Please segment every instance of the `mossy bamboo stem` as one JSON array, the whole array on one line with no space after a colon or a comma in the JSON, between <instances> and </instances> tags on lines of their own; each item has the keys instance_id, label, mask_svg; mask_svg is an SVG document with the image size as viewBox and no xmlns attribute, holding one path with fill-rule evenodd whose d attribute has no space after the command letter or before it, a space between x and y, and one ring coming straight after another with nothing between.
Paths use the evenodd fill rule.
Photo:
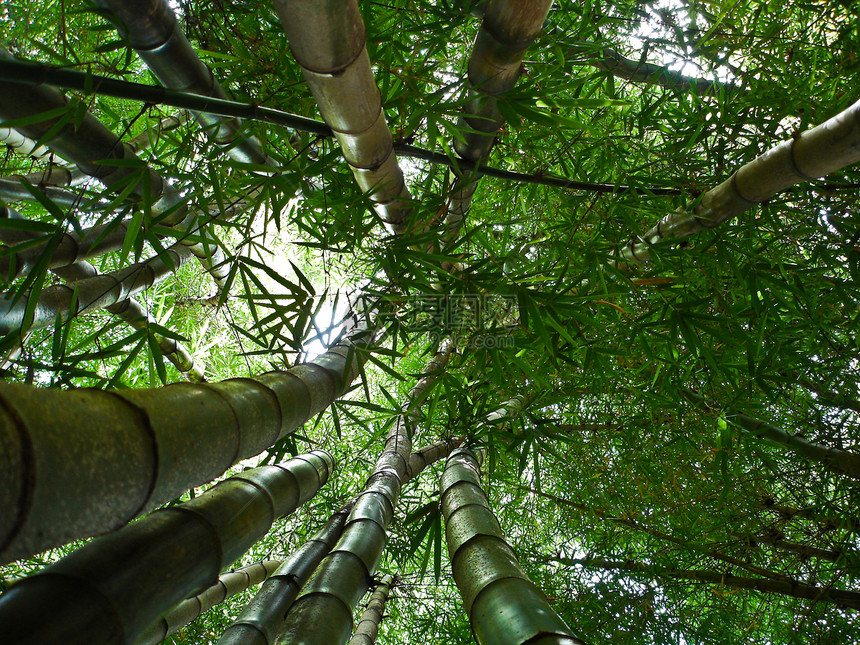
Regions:
<instances>
[{"instance_id":1,"label":"mossy bamboo stem","mask_svg":"<svg viewBox=\"0 0 860 645\"><path fill-rule=\"evenodd\" d=\"M107 11L130 46L164 85L172 89L225 99L227 95L213 75L209 67L201 61L182 31L174 12L166 0L96 0L96 4ZM255 137L244 133L241 121L204 112L197 112L198 117L209 137L218 145L224 148L230 157L239 162L258 165L275 165L262 150L260 143Z\"/></svg>"},{"instance_id":2,"label":"mossy bamboo stem","mask_svg":"<svg viewBox=\"0 0 860 645\"><path fill-rule=\"evenodd\" d=\"M192 622L204 612L241 592L261 583L270 578L282 562L278 560L264 560L220 575L216 583L194 597L185 599L150 626L146 630L137 640L135 645L156 645L164 640L167 636L176 632Z\"/></svg>"},{"instance_id":3,"label":"mossy bamboo stem","mask_svg":"<svg viewBox=\"0 0 860 645\"><path fill-rule=\"evenodd\" d=\"M734 218L781 191L796 184L815 180L860 161L860 100L832 118L781 143L738 169L733 175L718 186L706 192L694 202L669 214L642 236L631 240L619 253L619 259L614 263L619 268L644 263L650 258L651 246L663 240L686 237L707 229L714 228Z\"/></svg>"},{"instance_id":4,"label":"mossy bamboo stem","mask_svg":"<svg viewBox=\"0 0 860 645\"><path fill-rule=\"evenodd\" d=\"M394 585L393 576L389 574L385 576L375 588L360 618L354 634L349 640L348 645L374 645L377 639L380 625L382 621L389 595Z\"/></svg>"},{"instance_id":5,"label":"mossy bamboo stem","mask_svg":"<svg viewBox=\"0 0 860 645\"><path fill-rule=\"evenodd\" d=\"M274 4L289 42L292 53L302 70L323 118L334 133L362 191L368 192L378 214L392 233L404 233L410 229L408 218L412 211L411 198L393 148L393 139L382 108L381 95L373 76L365 44L365 28L355 0L275 0Z\"/></svg>"},{"instance_id":6,"label":"mossy bamboo stem","mask_svg":"<svg viewBox=\"0 0 860 645\"><path fill-rule=\"evenodd\" d=\"M0 565L79 538L105 533L199 485L218 477L231 465L259 453L315 416L343 394L358 374L367 347L375 337L361 327L318 358L285 371L275 371L252 378L236 378L212 384L178 383L159 388L110 392L90 389L54 390L0 382L0 500Z\"/></svg>"},{"instance_id":7,"label":"mossy bamboo stem","mask_svg":"<svg viewBox=\"0 0 860 645\"><path fill-rule=\"evenodd\" d=\"M177 603L213 585L221 572L268 532L275 520L293 512L322 488L335 465L331 456L323 451L314 451L276 466L264 466L247 471L221 482L202 495L180 505L159 510L141 520L91 542L56 563L12 586L0 599L0 620L5 638L18 645L55 643L89 645L132 645L146 628Z\"/></svg>"},{"instance_id":8,"label":"mossy bamboo stem","mask_svg":"<svg viewBox=\"0 0 860 645\"><path fill-rule=\"evenodd\" d=\"M469 448L459 448L449 456L440 483L441 505L454 580L460 592L476 640L479 645L520 645L538 642L547 645L579 645L583 644L550 606L542 592L531 582L521 568L513 550L507 543L497 519L490 510L488 500L481 486L480 464L483 459L482 451L474 451Z\"/></svg>"}]
</instances>

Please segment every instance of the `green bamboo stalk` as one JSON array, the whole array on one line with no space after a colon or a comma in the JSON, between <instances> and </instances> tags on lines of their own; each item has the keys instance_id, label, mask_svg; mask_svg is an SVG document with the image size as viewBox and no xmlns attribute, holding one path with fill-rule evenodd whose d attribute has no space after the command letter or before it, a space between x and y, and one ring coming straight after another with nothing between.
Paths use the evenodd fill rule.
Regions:
<instances>
[{"instance_id":1,"label":"green bamboo stalk","mask_svg":"<svg viewBox=\"0 0 860 645\"><path fill-rule=\"evenodd\" d=\"M694 202L669 214L642 236L631 240L619 253L615 266L619 268L644 263L649 259L652 245L663 240L686 237L707 229L716 227L734 218L777 193L796 184L817 179L860 161L860 100L832 118L783 142L741 167L727 180L704 194Z\"/></svg>"},{"instance_id":2,"label":"green bamboo stalk","mask_svg":"<svg viewBox=\"0 0 860 645\"><path fill-rule=\"evenodd\" d=\"M393 140L382 109L381 95L373 76L365 44L365 28L355 0L275 0L274 4L294 57L300 65L323 118L335 135L362 191L371 193L370 197L378 214L391 232L399 234L410 230L408 219L412 211L411 198L393 148Z\"/></svg>"},{"instance_id":3,"label":"green bamboo stalk","mask_svg":"<svg viewBox=\"0 0 860 645\"><path fill-rule=\"evenodd\" d=\"M64 322L82 313L106 307L121 302L154 285L178 270L191 255L185 246L175 245L161 254L111 273L98 275L69 285L56 285L43 290L37 295L32 321L27 322L27 311L30 294L13 297L7 294L0 302L0 335L9 334L19 329L21 333L49 326L59 319Z\"/></svg>"},{"instance_id":4,"label":"green bamboo stalk","mask_svg":"<svg viewBox=\"0 0 860 645\"><path fill-rule=\"evenodd\" d=\"M183 233L194 230L198 237L204 237L202 243L183 235L182 240L201 262L219 286L223 286L229 273L224 254L217 242L196 225L194 214L189 212L179 191L137 157L129 145L125 144L90 113L86 110L79 124L74 120L67 121L60 127L62 117L55 117L20 127L21 132L27 136L46 143L63 157L76 164L77 168L88 175L96 178L110 188L116 189L127 182L135 182L134 193L153 200L152 208L162 224ZM47 87L0 81L0 119L13 120L67 108L69 102L57 90ZM10 55L0 48L0 58L9 59Z\"/></svg>"},{"instance_id":5,"label":"green bamboo stalk","mask_svg":"<svg viewBox=\"0 0 860 645\"><path fill-rule=\"evenodd\" d=\"M207 610L244 591L269 579L281 564L281 560L265 560L221 574L216 583L194 597L185 599L154 623L150 625L137 640L135 645L156 645L164 640L167 636L176 632L192 622Z\"/></svg>"},{"instance_id":6,"label":"green bamboo stalk","mask_svg":"<svg viewBox=\"0 0 860 645\"><path fill-rule=\"evenodd\" d=\"M96 0L96 5L106 11L130 46L164 85L169 88L222 99L229 98L215 78L210 68L202 62L182 31L174 12L165 0ZM238 119L219 116L204 112L196 112L207 134L215 143L223 148L230 157L239 162L260 165L277 165L262 150L259 140L242 132L243 124Z\"/></svg>"},{"instance_id":7,"label":"green bamboo stalk","mask_svg":"<svg viewBox=\"0 0 860 645\"><path fill-rule=\"evenodd\" d=\"M490 0L486 5L482 24L473 44L468 66L469 100L462 110L463 114L458 123L464 138L454 140L454 148L459 157L473 164L479 164L487 158L498 131L504 122L497 106L497 97L512 89L520 76L522 60L526 50L538 35L553 0ZM448 175L451 188L445 222L444 242L450 244L458 237L480 178L479 174L452 169ZM452 263L443 263L442 268L448 270L458 268Z\"/></svg>"},{"instance_id":8,"label":"green bamboo stalk","mask_svg":"<svg viewBox=\"0 0 860 645\"><path fill-rule=\"evenodd\" d=\"M3 143L15 152L23 156L27 156L39 160L50 160L54 158L55 153L45 146L38 144L33 140L12 128L0 127L0 143Z\"/></svg>"},{"instance_id":9,"label":"green bamboo stalk","mask_svg":"<svg viewBox=\"0 0 860 645\"><path fill-rule=\"evenodd\" d=\"M60 206L78 209L84 211L94 211L108 205L108 201L103 199L90 199L67 189L43 185L37 187L49 200ZM27 201L36 201L36 197L20 183L20 178L14 178L2 177L0 181L0 199L10 202Z\"/></svg>"},{"instance_id":10,"label":"green bamboo stalk","mask_svg":"<svg viewBox=\"0 0 860 645\"><path fill-rule=\"evenodd\" d=\"M253 544L268 532L275 520L292 513L321 489L335 465L331 456L324 451L314 451L276 466L265 466L246 471L220 483L202 495L181 505L162 509L111 534L92 541L56 563L12 586L0 599L0 620L5 638L18 645L56 643L88 645L101 644L131 645L153 621L184 599L216 583L220 571L235 561Z\"/></svg>"},{"instance_id":11,"label":"green bamboo stalk","mask_svg":"<svg viewBox=\"0 0 860 645\"><path fill-rule=\"evenodd\" d=\"M374 645L377 639L380 624L383 618L390 592L394 585L393 576L389 574L382 579L373 592L360 618L354 634L349 640L348 645Z\"/></svg>"},{"instance_id":12,"label":"green bamboo stalk","mask_svg":"<svg viewBox=\"0 0 860 645\"><path fill-rule=\"evenodd\" d=\"M732 574L701 570L692 570L663 567L631 561L612 561L594 557L588 557L579 559L551 557L549 559L563 564L642 574L650 577L666 578L716 584L725 587L758 591L764 593L773 593L791 597L829 603L845 608L860 609L860 593L851 591L811 585L794 580L785 580L738 577Z\"/></svg>"},{"instance_id":13,"label":"green bamboo stalk","mask_svg":"<svg viewBox=\"0 0 860 645\"><path fill-rule=\"evenodd\" d=\"M324 556L330 552L340 537L353 504L354 500L333 514L326 524L285 561L265 583L259 592L245 608L236 620L219 638L216 645L272 645L283 623L285 615L303 587Z\"/></svg>"},{"instance_id":14,"label":"green bamboo stalk","mask_svg":"<svg viewBox=\"0 0 860 645\"><path fill-rule=\"evenodd\" d=\"M489 508L489 502L480 484L480 465L483 459L483 450L474 451L469 448L459 448L450 455L440 482L441 506L445 524L446 538L454 579L460 592L476 640L479 645L519 645L537 643L544 645L574 645L582 643L550 606L542 592L530 581L519 565L514 551L506 542L498 521Z\"/></svg>"},{"instance_id":15,"label":"green bamboo stalk","mask_svg":"<svg viewBox=\"0 0 860 645\"><path fill-rule=\"evenodd\" d=\"M770 530L768 532L751 535L738 535L738 539L745 545L754 548L764 544L770 545L779 550L794 553L802 559L814 558L839 563L846 563L855 568L859 561L857 552L838 549L823 549L785 540L785 536L778 531Z\"/></svg>"},{"instance_id":16,"label":"green bamboo stalk","mask_svg":"<svg viewBox=\"0 0 860 645\"><path fill-rule=\"evenodd\" d=\"M0 509L0 565L76 539L112 531L189 489L215 479L233 464L260 453L325 409L344 392L359 373L366 348L374 342L374 335L360 327L314 360L283 371L270 372L253 378L235 378L212 384L175 383L161 388L109 392L91 389L54 390L0 382Z\"/></svg>"}]
</instances>

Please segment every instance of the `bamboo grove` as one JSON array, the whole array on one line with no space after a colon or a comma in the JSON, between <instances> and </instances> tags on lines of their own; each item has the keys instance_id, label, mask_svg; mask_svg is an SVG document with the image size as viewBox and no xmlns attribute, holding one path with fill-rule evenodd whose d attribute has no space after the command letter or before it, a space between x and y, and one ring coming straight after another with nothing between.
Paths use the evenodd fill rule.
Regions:
<instances>
[{"instance_id":1,"label":"bamboo grove","mask_svg":"<svg viewBox=\"0 0 860 645\"><path fill-rule=\"evenodd\" d=\"M855 643L860 632L859 346L860 264L860 27L852 3L685 0L604 3L566 0L234 0L11 0L0 7L0 636L4 643L431 644Z\"/></svg>"}]
</instances>

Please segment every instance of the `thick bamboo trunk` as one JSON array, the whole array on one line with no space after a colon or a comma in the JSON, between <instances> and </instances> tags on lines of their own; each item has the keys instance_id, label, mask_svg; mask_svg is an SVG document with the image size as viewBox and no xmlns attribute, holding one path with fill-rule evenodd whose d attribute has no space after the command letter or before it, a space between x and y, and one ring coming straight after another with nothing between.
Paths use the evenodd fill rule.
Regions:
<instances>
[{"instance_id":1,"label":"thick bamboo trunk","mask_svg":"<svg viewBox=\"0 0 860 645\"><path fill-rule=\"evenodd\" d=\"M149 625L176 604L216 583L220 571L238 559L251 545L267 533L276 519L286 516L313 497L326 482L335 464L325 451L315 451L275 466L258 467L223 481L199 497L181 505L159 510L139 521L89 543L58 562L12 586L0 599L0 620L6 640L17 645L55 643L89 645L112 644L132 645Z\"/></svg>"},{"instance_id":2,"label":"thick bamboo trunk","mask_svg":"<svg viewBox=\"0 0 860 645\"><path fill-rule=\"evenodd\" d=\"M498 131L504 121L497 107L497 97L513 88L521 73L522 60L526 50L538 35L553 0L491 0L487 3L481 27L473 44L468 66L468 79L470 90L470 101L464 106L459 125L464 138L454 140L454 147L459 157L473 164L480 164L488 156ZM445 241L451 244L458 236L481 175L473 171L451 170L448 176L452 187L445 222ZM445 270L455 268L453 264L443 263Z\"/></svg>"},{"instance_id":3,"label":"thick bamboo trunk","mask_svg":"<svg viewBox=\"0 0 860 645\"><path fill-rule=\"evenodd\" d=\"M580 559L560 558L549 558L562 564L583 566L608 570L623 571L642 574L651 578L666 578L715 584L731 588L752 590L764 593L772 593L819 602L831 603L844 608L860 609L860 593L856 592L806 584L795 580L764 579L740 577L727 573L709 571L668 568L630 561L612 561L594 557L588 557Z\"/></svg>"},{"instance_id":4,"label":"thick bamboo trunk","mask_svg":"<svg viewBox=\"0 0 860 645\"><path fill-rule=\"evenodd\" d=\"M96 4L110 13L121 34L158 79L168 88L224 99L229 97L214 77L208 66L202 62L182 31L173 11L166 0L96 0ZM225 150L229 156L239 162L260 165L275 165L262 150L260 143L255 137L243 133L243 124L239 119L227 118L199 111L198 116L210 138Z\"/></svg>"},{"instance_id":5,"label":"thick bamboo trunk","mask_svg":"<svg viewBox=\"0 0 860 645\"><path fill-rule=\"evenodd\" d=\"M370 198L378 214L392 233L403 233L410 230L411 198L393 148L392 136L385 120L380 93L373 76L365 44L365 28L355 0L275 0L275 5L294 57L301 67L324 120L333 131L362 191L371 193Z\"/></svg>"},{"instance_id":6,"label":"thick bamboo trunk","mask_svg":"<svg viewBox=\"0 0 860 645\"><path fill-rule=\"evenodd\" d=\"M449 456L440 484L441 506L445 524L447 546L455 582L460 592L476 640L479 645L522 645L526 643L540 643L544 645L574 645L582 643L550 606L545 596L528 578L521 568L513 550L506 542L498 521L489 508L489 503L480 483L480 465L483 452L460 447Z\"/></svg>"},{"instance_id":7,"label":"thick bamboo trunk","mask_svg":"<svg viewBox=\"0 0 860 645\"><path fill-rule=\"evenodd\" d=\"M62 207L73 208L87 212L100 210L108 205L108 201L103 199L90 199L70 190L53 186L42 186L37 188L53 202ZM21 184L18 176L0 178L0 199L8 202L27 201L37 201L30 191Z\"/></svg>"},{"instance_id":8,"label":"thick bamboo trunk","mask_svg":"<svg viewBox=\"0 0 860 645\"><path fill-rule=\"evenodd\" d=\"M259 592L230 627L219 638L216 645L272 645L283 624L284 617L301 590L321 561L333 548L341 536L353 503L351 503L335 513L321 529L290 556L266 582Z\"/></svg>"},{"instance_id":9,"label":"thick bamboo trunk","mask_svg":"<svg viewBox=\"0 0 860 645\"><path fill-rule=\"evenodd\" d=\"M236 378L212 384L176 383L163 388L109 392L91 389L58 390L0 383L0 509L0 565L76 539L112 531L193 487L211 481L237 462L260 453L322 411L340 396L359 373L364 348L373 341L373 335L359 328L350 337L339 342L318 358L289 370L272 372L253 378Z\"/></svg>"},{"instance_id":10,"label":"thick bamboo trunk","mask_svg":"<svg viewBox=\"0 0 860 645\"><path fill-rule=\"evenodd\" d=\"M454 446L453 440L440 450L435 445L419 458L412 459L410 426L405 419L426 397L447 363L453 349L444 344L423 371L423 375L412 389L403 407L404 413L399 416L386 437L385 446L363 490L358 496L337 545L323 560L290 609L277 642L287 644L311 643L328 644L346 642L353 628L352 610L365 593L380 561L387 538L386 529L393 516L402 487L421 472L430 462L429 457L448 453Z\"/></svg>"},{"instance_id":11,"label":"thick bamboo trunk","mask_svg":"<svg viewBox=\"0 0 860 645\"><path fill-rule=\"evenodd\" d=\"M731 177L715 188L705 193L695 202L668 215L641 237L631 240L620 253L616 265L622 268L629 264L641 264L649 259L652 245L665 239L682 238L717 226L730 220L790 186L819 178L860 161L860 100L831 119L782 143L739 168Z\"/></svg>"},{"instance_id":12,"label":"thick bamboo trunk","mask_svg":"<svg viewBox=\"0 0 860 645\"><path fill-rule=\"evenodd\" d=\"M25 327L29 293L13 299L7 296L0 301L0 334L5 335L18 330L25 331L39 329L53 324L58 319L65 321L85 312L107 307L123 301L151 287L179 269L191 255L185 246L175 245L160 255L111 273L103 274L76 282L72 285L56 285L43 290L38 294L32 321Z\"/></svg>"},{"instance_id":13,"label":"thick bamboo trunk","mask_svg":"<svg viewBox=\"0 0 860 645\"><path fill-rule=\"evenodd\" d=\"M184 600L164 615L156 622L150 625L136 641L134 645L156 645L164 640L167 636L176 632L192 622L207 610L244 591L270 578L282 563L280 560L265 560L220 575L217 582L196 596Z\"/></svg>"},{"instance_id":14,"label":"thick bamboo trunk","mask_svg":"<svg viewBox=\"0 0 860 645\"><path fill-rule=\"evenodd\" d=\"M354 634L349 640L348 645L374 645L377 639L380 625L382 621L390 592L394 585L393 576L387 574L375 588L360 618Z\"/></svg>"},{"instance_id":15,"label":"thick bamboo trunk","mask_svg":"<svg viewBox=\"0 0 860 645\"><path fill-rule=\"evenodd\" d=\"M121 141L89 112L85 112L79 123L68 121L59 128L61 116L20 127L22 133L37 140L42 140L64 158L76 164L77 168L88 175L97 178L112 190L119 190L132 183L136 194L152 201L152 208L160 224L171 228L182 234L182 239L220 286L224 284L229 273L224 254L217 242L196 221L196 217L189 212L178 190L136 156L131 147ZM37 86L0 81L0 119L18 119L66 108L69 102L55 89L41 85ZM198 242L186 236L192 233L204 241ZM9 58L8 52L0 49L0 58ZM108 161L132 162L113 166Z\"/></svg>"}]
</instances>

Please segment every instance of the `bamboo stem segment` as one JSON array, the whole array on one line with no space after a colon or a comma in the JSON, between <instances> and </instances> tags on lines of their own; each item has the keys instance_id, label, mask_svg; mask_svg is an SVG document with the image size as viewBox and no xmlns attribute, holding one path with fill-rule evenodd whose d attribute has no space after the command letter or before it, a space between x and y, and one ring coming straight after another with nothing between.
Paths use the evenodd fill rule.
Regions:
<instances>
[{"instance_id":1,"label":"bamboo stem segment","mask_svg":"<svg viewBox=\"0 0 860 645\"><path fill-rule=\"evenodd\" d=\"M620 253L615 265L621 268L628 264L642 264L649 259L652 245L663 240L686 237L723 224L790 186L819 178L860 161L860 100L825 122L781 143L738 169L731 177L712 190L706 192L695 202L669 214L639 238L632 239Z\"/></svg>"},{"instance_id":2,"label":"bamboo stem segment","mask_svg":"<svg viewBox=\"0 0 860 645\"><path fill-rule=\"evenodd\" d=\"M262 466L225 480L202 495L179 506L162 509L137 522L87 544L60 561L12 586L0 599L0 622L4 627L4 637L22 645L52 643L89 645L104 644L131 645L152 622L179 602L215 584L220 571L240 557L252 544L265 535L275 520L289 514L316 494L327 480L334 466L333 458L325 451L314 451L276 466Z\"/></svg>"},{"instance_id":3,"label":"bamboo stem segment","mask_svg":"<svg viewBox=\"0 0 860 645\"><path fill-rule=\"evenodd\" d=\"M372 645L376 642L381 622L383 618L390 592L394 585L393 577L389 574L384 577L373 592L360 618L354 634L349 640L348 645Z\"/></svg>"},{"instance_id":4,"label":"bamboo stem segment","mask_svg":"<svg viewBox=\"0 0 860 645\"><path fill-rule=\"evenodd\" d=\"M116 530L128 521L223 473L229 466L263 451L329 406L358 375L364 350L374 337L361 328L312 361L284 371L271 372L254 378L236 378L212 384L175 383L161 388L112 392L88 389L54 390L0 382L0 508L7 509L0 517L0 565L76 539Z\"/></svg>"},{"instance_id":5,"label":"bamboo stem segment","mask_svg":"<svg viewBox=\"0 0 860 645\"><path fill-rule=\"evenodd\" d=\"M385 120L380 93L373 76L365 44L365 28L355 0L275 0L275 6L294 57L300 65L323 118L335 135L362 191L368 193L376 211L391 232L399 234L409 230L408 217L412 211L411 198L393 148L392 135Z\"/></svg>"},{"instance_id":6,"label":"bamboo stem segment","mask_svg":"<svg viewBox=\"0 0 860 645\"><path fill-rule=\"evenodd\" d=\"M216 583L194 597L185 599L149 627L137 640L135 645L156 645L162 642L166 637L192 622L204 612L241 592L270 578L281 564L280 560L266 560L222 574Z\"/></svg>"},{"instance_id":7,"label":"bamboo stem segment","mask_svg":"<svg viewBox=\"0 0 860 645\"><path fill-rule=\"evenodd\" d=\"M446 539L455 582L460 592L476 640L479 645L520 645L537 642L547 645L583 645L550 606L542 593L528 578L521 568L513 550L506 542L498 521L489 508L489 502L480 484L481 451L475 452L468 448L459 448L450 455L440 482L441 506L445 523Z\"/></svg>"}]
</instances>

